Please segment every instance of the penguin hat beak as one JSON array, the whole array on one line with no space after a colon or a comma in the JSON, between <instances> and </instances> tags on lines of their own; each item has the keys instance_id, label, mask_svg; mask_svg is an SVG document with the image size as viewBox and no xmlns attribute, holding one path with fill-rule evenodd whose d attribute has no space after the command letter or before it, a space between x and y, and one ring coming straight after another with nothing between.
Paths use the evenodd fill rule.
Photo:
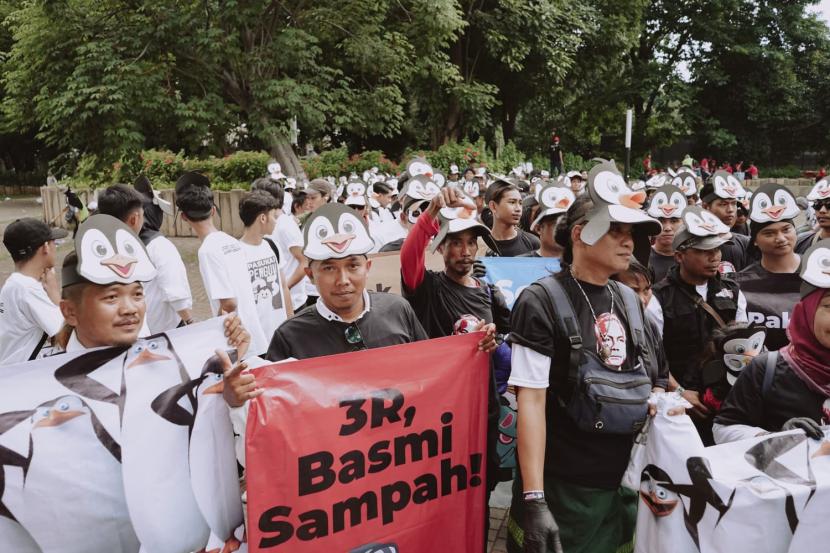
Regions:
<instances>
[{"instance_id":1,"label":"penguin hat beak","mask_svg":"<svg viewBox=\"0 0 830 553\"><path fill-rule=\"evenodd\" d=\"M156 361L167 361L171 359L169 357L151 352L149 349L145 348L138 355L128 366L127 368L132 368L140 365L149 364Z\"/></svg>"},{"instance_id":2,"label":"penguin hat beak","mask_svg":"<svg viewBox=\"0 0 830 553\"><path fill-rule=\"evenodd\" d=\"M134 267L138 261L136 258L121 254L117 254L100 262L101 264L108 267L116 273L120 277L125 278L129 278L133 271Z\"/></svg>"},{"instance_id":3,"label":"penguin hat beak","mask_svg":"<svg viewBox=\"0 0 830 553\"><path fill-rule=\"evenodd\" d=\"M641 190L628 194L624 194L620 195L620 204L626 207L634 209L640 209L642 205L646 198L646 193Z\"/></svg>"},{"instance_id":4,"label":"penguin hat beak","mask_svg":"<svg viewBox=\"0 0 830 553\"><path fill-rule=\"evenodd\" d=\"M337 233L322 240L321 243L327 246L335 252L339 254L347 250L352 241L356 238L356 235L352 233Z\"/></svg>"},{"instance_id":5,"label":"penguin hat beak","mask_svg":"<svg viewBox=\"0 0 830 553\"><path fill-rule=\"evenodd\" d=\"M34 424L34 428L49 427L57 427L77 417L86 414L82 411L78 410L74 410L62 411L54 408L49 410L49 416L41 419Z\"/></svg>"}]
</instances>

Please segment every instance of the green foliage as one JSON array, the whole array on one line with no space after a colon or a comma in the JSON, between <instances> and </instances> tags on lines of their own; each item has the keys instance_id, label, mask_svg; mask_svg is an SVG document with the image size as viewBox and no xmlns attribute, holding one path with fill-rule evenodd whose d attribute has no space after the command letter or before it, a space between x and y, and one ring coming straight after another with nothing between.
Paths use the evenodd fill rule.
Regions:
<instances>
[{"instance_id":1,"label":"green foliage","mask_svg":"<svg viewBox=\"0 0 830 553\"><path fill-rule=\"evenodd\" d=\"M398 173L398 166L394 161L388 160L382 151L365 151L350 157L345 147L323 152L319 155L305 159L302 162L306 175L311 178L346 175L353 173L360 175L365 171L375 167L381 172L392 174Z\"/></svg>"}]
</instances>

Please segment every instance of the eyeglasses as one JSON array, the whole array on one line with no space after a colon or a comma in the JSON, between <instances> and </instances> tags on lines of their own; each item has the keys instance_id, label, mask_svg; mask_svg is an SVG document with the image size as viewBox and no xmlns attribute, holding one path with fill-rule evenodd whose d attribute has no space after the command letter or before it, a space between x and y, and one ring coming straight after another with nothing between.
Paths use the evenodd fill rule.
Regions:
<instances>
[{"instance_id":1,"label":"eyeglasses","mask_svg":"<svg viewBox=\"0 0 830 553\"><path fill-rule=\"evenodd\" d=\"M823 207L829 211L830 211L830 199L825 199L821 200L817 200L812 203L812 206L815 211L820 211Z\"/></svg>"},{"instance_id":2,"label":"eyeglasses","mask_svg":"<svg viewBox=\"0 0 830 553\"><path fill-rule=\"evenodd\" d=\"M368 349L363 339L361 332L356 323L352 323L346 327L344 334L346 342L352 346L352 351L358 351Z\"/></svg>"}]
</instances>

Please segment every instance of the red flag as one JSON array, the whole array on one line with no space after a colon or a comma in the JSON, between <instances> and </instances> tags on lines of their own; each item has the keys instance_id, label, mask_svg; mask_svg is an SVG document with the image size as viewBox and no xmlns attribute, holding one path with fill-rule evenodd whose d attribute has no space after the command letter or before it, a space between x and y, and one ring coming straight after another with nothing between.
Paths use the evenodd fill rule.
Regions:
<instances>
[{"instance_id":1,"label":"red flag","mask_svg":"<svg viewBox=\"0 0 830 553\"><path fill-rule=\"evenodd\" d=\"M488 376L489 356L476 350L482 334L478 333L268 366L255 370L258 383L267 391L251 403L246 434L249 546L252 551L399 553L442 551L479 553L483 549Z\"/></svg>"}]
</instances>

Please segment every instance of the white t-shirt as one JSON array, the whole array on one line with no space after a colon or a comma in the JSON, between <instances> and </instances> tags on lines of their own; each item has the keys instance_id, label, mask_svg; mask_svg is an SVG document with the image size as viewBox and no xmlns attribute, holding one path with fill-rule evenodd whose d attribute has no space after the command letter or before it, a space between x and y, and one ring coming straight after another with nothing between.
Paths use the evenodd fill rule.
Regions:
<instances>
[{"instance_id":1,"label":"white t-shirt","mask_svg":"<svg viewBox=\"0 0 830 553\"><path fill-rule=\"evenodd\" d=\"M264 240L257 246L240 241L247 261L247 268L259 318L265 337L269 342L278 326L287 319L284 299L282 293L282 285L280 278L278 260L271 246Z\"/></svg>"},{"instance_id":2,"label":"white t-shirt","mask_svg":"<svg viewBox=\"0 0 830 553\"><path fill-rule=\"evenodd\" d=\"M7 365L28 360L45 334L50 337L54 336L62 327L64 320L59 308L49 298L40 281L18 272L14 272L8 278L0 290L0 365Z\"/></svg>"},{"instance_id":3,"label":"white t-shirt","mask_svg":"<svg viewBox=\"0 0 830 553\"><path fill-rule=\"evenodd\" d=\"M177 248L170 240L163 236L157 236L146 247L150 259L157 268L157 276L151 281L144 283L145 301L147 305L146 320L152 334L164 332L177 327L181 320L177 312L183 309L188 309L192 307L192 299L185 267Z\"/></svg>"},{"instance_id":4,"label":"white t-shirt","mask_svg":"<svg viewBox=\"0 0 830 553\"><path fill-rule=\"evenodd\" d=\"M247 261L239 241L224 232L217 231L207 235L198 251L199 267L210 304L213 316L218 314L220 299L235 298L237 305L237 311L242 323L251 336L250 355L258 355L266 351L269 343L266 339L260 323L247 269Z\"/></svg>"},{"instance_id":5,"label":"white t-shirt","mask_svg":"<svg viewBox=\"0 0 830 553\"><path fill-rule=\"evenodd\" d=\"M291 215L280 215L277 219L274 231L271 237L278 244L281 254L281 266L283 271L283 275L288 278L295 272L300 264L298 260L293 256L290 250L291 247L298 247L302 249L303 245L303 235L298 225ZM301 308L307 300L307 296L304 283L305 278L289 289L292 300L293 307L296 311Z\"/></svg>"}]
</instances>

